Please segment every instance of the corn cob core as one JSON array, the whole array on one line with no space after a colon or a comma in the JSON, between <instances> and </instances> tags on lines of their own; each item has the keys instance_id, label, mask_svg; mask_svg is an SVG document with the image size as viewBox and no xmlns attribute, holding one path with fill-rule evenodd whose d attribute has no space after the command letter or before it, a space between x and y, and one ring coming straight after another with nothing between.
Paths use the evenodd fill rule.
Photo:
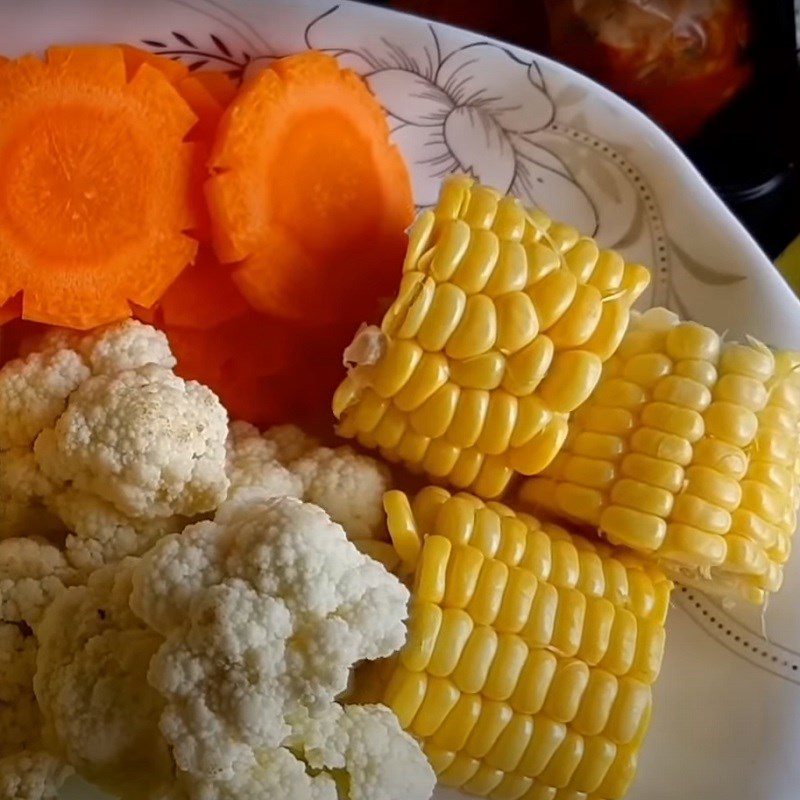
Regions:
<instances>
[{"instance_id":1,"label":"corn cob core","mask_svg":"<svg viewBox=\"0 0 800 800\"><path fill-rule=\"evenodd\" d=\"M534 475L550 462L565 441L568 414L587 398L600 376L602 362L614 352L626 329L631 305L650 281L646 268L628 264L614 251L601 251L593 240L578 235L577 231L463 176L444 182L437 208L421 213L409 232L409 245L398 295L378 328L363 330L345 355L355 366L334 395L333 411L340 420L339 434L381 451L386 460L405 463L408 468L488 498L500 495L515 472Z\"/></svg>"},{"instance_id":2,"label":"corn cob core","mask_svg":"<svg viewBox=\"0 0 800 800\"><path fill-rule=\"evenodd\" d=\"M664 309L653 309L631 319L631 327L615 355L606 363L600 384L588 402L573 415L564 449L541 475L525 483L521 491L522 502L597 528L610 541L654 556L679 579L728 595L739 595L754 603L763 603L765 593L778 590L796 522L800 449L800 359L796 353L774 354L753 339L749 344L726 343L709 328L679 319Z\"/></svg>"},{"instance_id":3,"label":"corn cob core","mask_svg":"<svg viewBox=\"0 0 800 800\"><path fill-rule=\"evenodd\" d=\"M439 487L427 487L411 502L400 492L390 492L386 499L389 532L407 559L416 560L407 643L399 656L373 667L359 699L383 702L396 713L403 727L420 739L441 783L496 800L573 798L610 799L623 797L633 777L639 748L649 723L652 685L660 669L664 645L664 625L672 584L657 567L628 552L570 535L562 528L468 494L451 495Z\"/></svg>"}]
</instances>

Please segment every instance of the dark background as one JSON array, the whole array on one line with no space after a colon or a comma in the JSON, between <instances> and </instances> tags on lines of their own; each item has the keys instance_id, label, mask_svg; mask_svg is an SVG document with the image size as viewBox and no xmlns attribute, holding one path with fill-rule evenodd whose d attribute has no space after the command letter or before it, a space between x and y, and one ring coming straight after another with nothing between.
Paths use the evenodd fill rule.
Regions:
<instances>
[{"instance_id":1,"label":"dark background","mask_svg":"<svg viewBox=\"0 0 800 800\"><path fill-rule=\"evenodd\" d=\"M800 182L797 165L800 161L800 95L793 0L739 0L747 6L753 32L747 54L753 69L753 81L696 136L681 146L717 191L750 230L766 252L774 259L800 231ZM373 4L393 7L481 32L545 54L550 51L547 18L542 0L487 0L471 3L465 0L372 0Z\"/></svg>"}]
</instances>

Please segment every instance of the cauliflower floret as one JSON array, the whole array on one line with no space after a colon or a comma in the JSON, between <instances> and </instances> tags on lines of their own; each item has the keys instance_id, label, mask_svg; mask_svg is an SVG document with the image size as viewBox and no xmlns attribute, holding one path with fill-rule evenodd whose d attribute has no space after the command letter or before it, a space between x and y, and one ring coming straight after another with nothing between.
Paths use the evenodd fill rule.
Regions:
<instances>
[{"instance_id":1,"label":"cauliflower floret","mask_svg":"<svg viewBox=\"0 0 800 800\"><path fill-rule=\"evenodd\" d=\"M34 538L11 538L0 541L0 616L4 622L23 622L34 627L46 608L60 592L64 591L64 586L74 580L74 575L61 551L45 541Z\"/></svg>"},{"instance_id":2,"label":"cauliflower floret","mask_svg":"<svg viewBox=\"0 0 800 800\"><path fill-rule=\"evenodd\" d=\"M427 800L431 795L436 782L435 775L426 758L413 738L402 730L396 716L387 708L381 705L343 706L334 703L322 714L315 717L300 713L293 720L293 731L288 743L296 751L300 750L309 767L315 770L343 770L347 775L347 800Z\"/></svg>"},{"instance_id":3,"label":"cauliflower floret","mask_svg":"<svg viewBox=\"0 0 800 800\"><path fill-rule=\"evenodd\" d=\"M71 395L67 408L52 427L42 432L36 441L34 451L42 470L54 480L71 483L74 487L110 501L122 514L144 518L163 517L179 514L188 516L212 510L225 498L229 482L225 474L225 442L227 434L227 415L216 396L207 388L193 381L185 381L163 367L149 364L139 369L89 378Z\"/></svg>"},{"instance_id":4,"label":"cauliflower floret","mask_svg":"<svg viewBox=\"0 0 800 800\"><path fill-rule=\"evenodd\" d=\"M302 479L304 490L303 499L322 507L332 519L343 527L350 539L385 538L385 517L382 502L383 494L391 488L390 472L387 467L369 456L358 454L350 447L344 446L335 449L317 448L290 464L290 469Z\"/></svg>"},{"instance_id":5,"label":"cauliflower floret","mask_svg":"<svg viewBox=\"0 0 800 800\"><path fill-rule=\"evenodd\" d=\"M50 748L76 767L84 777L111 792L124 795L129 791L143 797L149 788L172 780L173 763L166 744L158 731L158 719L165 702L146 680L149 661L161 643L161 637L146 627L130 610L128 603L134 558L95 571L85 586L71 588L60 595L47 611L37 630L40 642L34 686L44 721L44 738Z\"/></svg>"},{"instance_id":6,"label":"cauliflower floret","mask_svg":"<svg viewBox=\"0 0 800 800\"><path fill-rule=\"evenodd\" d=\"M128 319L93 332L84 337L80 342L79 349L94 375L110 375L126 370L139 368L149 364L155 364L171 370L177 363L170 349L168 339L163 332L133 319Z\"/></svg>"},{"instance_id":7,"label":"cauliflower floret","mask_svg":"<svg viewBox=\"0 0 800 800\"><path fill-rule=\"evenodd\" d=\"M128 556L142 554L158 539L167 534L180 532L186 524L185 518L177 516L159 517L152 519L138 519L125 516L107 501L76 489L69 489L51 497L48 503L71 532L66 536L65 551L66 559L72 567L85 573Z\"/></svg>"},{"instance_id":8,"label":"cauliflower floret","mask_svg":"<svg viewBox=\"0 0 800 800\"><path fill-rule=\"evenodd\" d=\"M58 788L71 771L61 760L43 751L41 740L41 719L33 689L33 680L36 664L37 646L35 638L21 626L0 622L0 796L5 800L43 800L55 797Z\"/></svg>"},{"instance_id":9,"label":"cauliflower floret","mask_svg":"<svg viewBox=\"0 0 800 800\"><path fill-rule=\"evenodd\" d=\"M72 768L56 757L44 751L23 751L0 759L0 797L4 800L58 800L60 787L73 772Z\"/></svg>"},{"instance_id":10,"label":"cauliflower floret","mask_svg":"<svg viewBox=\"0 0 800 800\"><path fill-rule=\"evenodd\" d=\"M44 353L33 353L26 358L11 361L0 370L0 449L30 445L43 428L53 425L64 410L68 398L89 376L89 370L79 355L71 350L62 349Z\"/></svg>"},{"instance_id":11,"label":"cauliflower floret","mask_svg":"<svg viewBox=\"0 0 800 800\"><path fill-rule=\"evenodd\" d=\"M290 732L287 716L303 707L320 711L346 688L350 667L359 660L380 658L394 652L404 641L408 590L378 564L359 553L321 509L292 498L267 498L251 491L247 503L239 499L221 507L214 521L189 526L181 535L162 538L142 559L135 571L131 608L166 640L150 664L149 680L168 700L160 724L181 769L229 781L238 767L253 766L253 750L277 747Z\"/></svg>"},{"instance_id":12,"label":"cauliflower floret","mask_svg":"<svg viewBox=\"0 0 800 800\"><path fill-rule=\"evenodd\" d=\"M227 471L230 482L229 497L241 490L250 487L258 487L271 496L283 496L302 497L303 487L301 479L288 470L276 457L279 448L276 443L263 437L256 427L246 422L236 421L230 425L227 448Z\"/></svg>"},{"instance_id":13,"label":"cauliflower floret","mask_svg":"<svg viewBox=\"0 0 800 800\"><path fill-rule=\"evenodd\" d=\"M63 534L64 524L46 508L43 501L51 494L54 488L53 482L46 477L37 464L32 451L29 447L14 447L7 450L0 450L0 538L28 535L31 531L46 536Z\"/></svg>"},{"instance_id":14,"label":"cauliflower floret","mask_svg":"<svg viewBox=\"0 0 800 800\"><path fill-rule=\"evenodd\" d=\"M285 465L303 456L318 446L318 440L294 424L285 424L272 427L266 430L262 435L265 440L274 444L276 448L274 458Z\"/></svg>"}]
</instances>

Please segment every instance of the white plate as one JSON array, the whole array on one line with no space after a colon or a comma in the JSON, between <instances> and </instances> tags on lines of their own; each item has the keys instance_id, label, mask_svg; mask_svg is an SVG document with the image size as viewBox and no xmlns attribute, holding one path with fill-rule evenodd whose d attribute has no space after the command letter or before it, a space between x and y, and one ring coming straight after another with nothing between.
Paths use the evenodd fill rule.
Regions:
<instances>
[{"instance_id":1,"label":"white plate","mask_svg":"<svg viewBox=\"0 0 800 800\"><path fill-rule=\"evenodd\" d=\"M546 58L461 30L355 3L222 0L28 0L0 7L0 51L11 56L53 43L125 41L212 67L248 72L272 58L310 47L330 50L365 76L393 118L394 136L411 166L418 204L433 203L440 176L454 170L470 171L484 181L519 194L653 269L654 281L645 302L667 304L686 316L738 334L749 332L774 345L800 347L800 305L757 246L668 137L624 101L589 80ZM795 558L788 571L785 588L771 601L766 617L768 639L763 634L758 613L748 609L726 612L695 592L677 591L669 622L667 656L657 689L655 714L631 800L797 800L800 791L800 633L795 620L800 601L800 562ZM64 796L74 800L99 796L75 783ZM436 798L459 797L457 793L439 792Z\"/></svg>"}]
</instances>

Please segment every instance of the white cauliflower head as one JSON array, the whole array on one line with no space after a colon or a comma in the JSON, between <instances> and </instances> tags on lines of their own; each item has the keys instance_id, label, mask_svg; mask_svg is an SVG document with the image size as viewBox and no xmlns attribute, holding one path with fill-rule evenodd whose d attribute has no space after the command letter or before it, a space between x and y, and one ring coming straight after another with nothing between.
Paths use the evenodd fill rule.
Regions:
<instances>
[{"instance_id":1,"label":"white cauliflower head","mask_svg":"<svg viewBox=\"0 0 800 800\"><path fill-rule=\"evenodd\" d=\"M158 719L164 704L163 699L146 681L148 664L163 640L139 620L131 611L128 604L134 560L130 559L94 572L85 586L71 588L59 596L47 611L37 630L40 642L34 686L44 721L44 741L89 780L108 791L123 794L135 788L138 793L172 780L173 767L168 747L158 732Z\"/></svg>"},{"instance_id":2,"label":"white cauliflower head","mask_svg":"<svg viewBox=\"0 0 800 800\"><path fill-rule=\"evenodd\" d=\"M391 488L391 477L388 468L371 457L357 453L347 445L335 449L320 447L307 452L305 456L291 463L290 468L302 480L304 488L304 499L325 509L332 519L343 527L350 539L385 538L385 517L382 502L383 494Z\"/></svg>"},{"instance_id":3,"label":"white cauliflower head","mask_svg":"<svg viewBox=\"0 0 800 800\"><path fill-rule=\"evenodd\" d=\"M33 635L21 625L0 623L0 796L5 800L48 800L56 797L58 789L71 771L62 760L42 750L41 733L41 717L33 689L33 678L36 666L37 642Z\"/></svg>"},{"instance_id":4,"label":"white cauliflower head","mask_svg":"<svg viewBox=\"0 0 800 800\"><path fill-rule=\"evenodd\" d=\"M151 364L136 370L128 370L112 375L98 375L87 380L71 395L67 408L52 427L42 432L36 441L34 452L41 467L51 478L107 500L124 514L144 518L177 514L190 515L213 510L226 495L229 483L225 473L225 442L227 434L227 415L216 396L207 388L191 381L185 381L163 367Z\"/></svg>"},{"instance_id":5,"label":"white cauliflower head","mask_svg":"<svg viewBox=\"0 0 800 800\"><path fill-rule=\"evenodd\" d=\"M284 424L271 427L262 434L264 439L274 445L275 449L274 457L284 465L305 455L310 451L318 447L318 440L296 425L292 424Z\"/></svg>"},{"instance_id":6,"label":"white cauliflower head","mask_svg":"<svg viewBox=\"0 0 800 800\"><path fill-rule=\"evenodd\" d=\"M134 574L133 610L166 640L150 664L149 681L168 699L160 728L172 746L177 763L183 770L229 780L238 766L252 764L254 749L278 747L291 730L286 717L302 708L321 710L346 688L350 669L357 661L382 657L394 652L404 641L408 590L378 564L357 551L321 509L292 498L267 498L254 492L223 505L213 522L203 522L187 528L182 535L163 538L142 559Z\"/></svg>"},{"instance_id":7,"label":"white cauliflower head","mask_svg":"<svg viewBox=\"0 0 800 800\"><path fill-rule=\"evenodd\" d=\"M301 479L286 468L278 459L279 446L274 442L265 438L254 425L240 421L235 421L230 425L227 448L227 473L230 481L229 498L244 488L259 488L270 496L283 496L302 497L303 488Z\"/></svg>"},{"instance_id":8,"label":"white cauliflower head","mask_svg":"<svg viewBox=\"0 0 800 800\"><path fill-rule=\"evenodd\" d=\"M30 446L41 430L53 424L64 410L68 398L91 374L79 354L71 350L60 349L44 353L34 353L26 358L11 361L0 370L0 449Z\"/></svg>"},{"instance_id":9,"label":"white cauliflower head","mask_svg":"<svg viewBox=\"0 0 800 800\"><path fill-rule=\"evenodd\" d=\"M17 446L4 450L0 450L0 539L10 537L29 535L35 533L44 536L58 536L64 533L64 523L47 508L45 502L54 490L54 483L40 470L30 447Z\"/></svg>"},{"instance_id":10,"label":"white cauliflower head","mask_svg":"<svg viewBox=\"0 0 800 800\"><path fill-rule=\"evenodd\" d=\"M312 770L325 770L347 774L344 796L349 800L427 800L431 795L436 781L434 773L416 741L402 729L396 716L385 705L360 705L342 706L334 703L319 715L298 714L293 720L293 729L288 743L294 751L299 752Z\"/></svg>"},{"instance_id":11,"label":"white cauliflower head","mask_svg":"<svg viewBox=\"0 0 800 800\"><path fill-rule=\"evenodd\" d=\"M171 370L177 363L170 349L167 337L162 331L133 319L129 319L95 330L81 339L78 348L94 375L111 375L124 370L135 369L151 364L158 365Z\"/></svg>"}]
</instances>

